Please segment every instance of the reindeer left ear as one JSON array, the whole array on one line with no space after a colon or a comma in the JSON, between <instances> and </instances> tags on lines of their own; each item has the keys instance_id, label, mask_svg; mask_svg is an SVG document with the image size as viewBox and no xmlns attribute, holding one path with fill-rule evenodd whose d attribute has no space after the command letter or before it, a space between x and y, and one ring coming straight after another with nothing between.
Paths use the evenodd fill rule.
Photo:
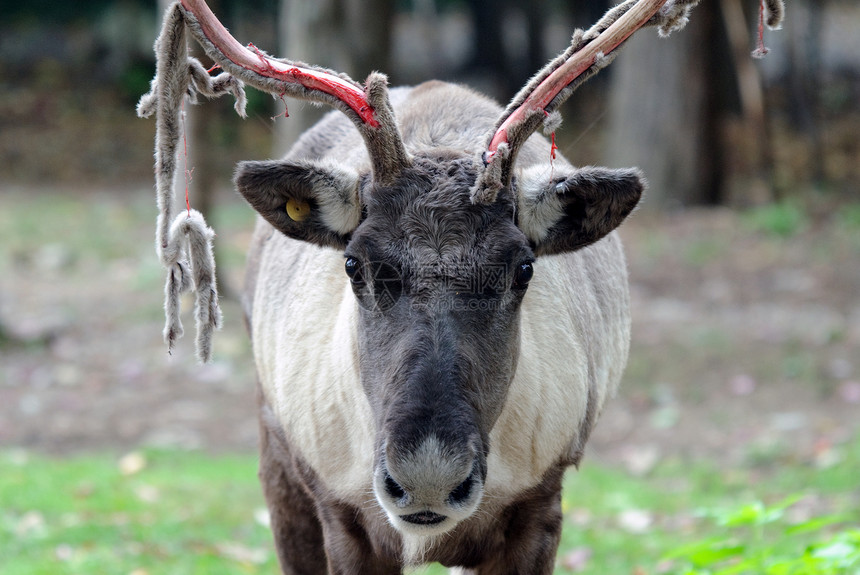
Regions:
<instances>
[{"instance_id":1,"label":"reindeer left ear","mask_svg":"<svg viewBox=\"0 0 860 575\"><path fill-rule=\"evenodd\" d=\"M640 171L636 169L611 169L598 167L568 168L555 168L555 173L551 178L547 166L534 166L523 171L518 180L518 225L531 242L536 255L550 255L573 251L597 241L619 226L637 205L645 188L645 182Z\"/></svg>"},{"instance_id":2,"label":"reindeer left ear","mask_svg":"<svg viewBox=\"0 0 860 575\"><path fill-rule=\"evenodd\" d=\"M333 163L276 160L272 161L248 161L239 163L235 177L235 183L239 192L257 212L277 229L289 237L323 246L343 249L349 241L350 235L359 224L362 212L358 190L360 177L357 173Z\"/></svg>"}]
</instances>

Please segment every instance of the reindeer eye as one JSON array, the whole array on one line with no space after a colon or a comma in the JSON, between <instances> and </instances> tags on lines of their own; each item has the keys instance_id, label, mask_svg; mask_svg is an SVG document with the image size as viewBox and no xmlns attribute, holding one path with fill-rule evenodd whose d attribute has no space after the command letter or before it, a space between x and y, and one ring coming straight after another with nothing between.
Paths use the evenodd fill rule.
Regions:
<instances>
[{"instance_id":1,"label":"reindeer eye","mask_svg":"<svg viewBox=\"0 0 860 575\"><path fill-rule=\"evenodd\" d=\"M521 289L526 288L534 273L532 262L524 262L519 264L515 272L513 287Z\"/></svg>"},{"instance_id":2,"label":"reindeer eye","mask_svg":"<svg viewBox=\"0 0 860 575\"><path fill-rule=\"evenodd\" d=\"M361 267L360 263L356 258L352 257L347 257L345 263L345 271L348 277L353 281L357 281L361 278L359 272Z\"/></svg>"}]
</instances>

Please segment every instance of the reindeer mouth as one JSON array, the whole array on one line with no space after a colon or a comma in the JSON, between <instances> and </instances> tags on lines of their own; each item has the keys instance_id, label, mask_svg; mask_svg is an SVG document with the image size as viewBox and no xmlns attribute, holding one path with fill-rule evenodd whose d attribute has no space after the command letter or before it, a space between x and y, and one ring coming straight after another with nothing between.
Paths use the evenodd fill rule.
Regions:
<instances>
[{"instance_id":1,"label":"reindeer mouth","mask_svg":"<svg viewBox=\"0 0 860 575\"><path fill-rule=\"evenodd\" d=\"M426 525L424 526L436 525L447 519L447 517L431 511L426 511L400 516L400 519L408 523L419 525Z\"/></svg>"}]
</instances>

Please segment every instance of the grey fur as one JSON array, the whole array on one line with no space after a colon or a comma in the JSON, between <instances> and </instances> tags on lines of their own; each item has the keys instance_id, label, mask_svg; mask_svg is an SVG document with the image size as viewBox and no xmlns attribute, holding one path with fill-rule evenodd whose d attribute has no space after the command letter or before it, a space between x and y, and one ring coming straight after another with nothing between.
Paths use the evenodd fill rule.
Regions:
<instances>
[{"instance_id":1,"label":"grey fur","mask_svg":"<svg viewBox=\"0 0 860 575\"><path fill-rule=\"evenodd\" d=\"M545 136L549 136L560 128L563 121L561 113L557 110L554 113L548 114L543 124L543 132Z\"/></svg>"},{"instance_id":2,"label":"grey fur","mask_svg":"<svg viewBox=\"0 0 860 575\"><path fill-rule=\"evenodd\" d=\"M762 17L764 17L764 22L770 30L780 30L784 16L784 5L782 0L761 0ZM757 47L751 52L752 57L756 59L762 59L769 53L769 49L764 45L762 36L760 36L757 43Z\"/></svg>"},{"instance_id":3,"label":"grey fur","mask_svg":"<svg viewBox=\"0 0 860 575\"><path fill-rule=\"evenodd\" d=\"M526 233L535 246L536 255L556 254L578 249L598 240L620 225L638 204L646 186L643 175L636 169L612 169L588 166L574 170L564 167L548 182L539 181L536 187L532 177L527 179L518 186L520 199L519 224L523 230L544 228L545 232L538 238ZM550 221L551 225L535 226L525 220L534 217Z\"/></svg>"},{"instance_id":4,"label":"grey fur","mask_svg":"<svg viewBox=\"0 0 860 575\"><path fill-rule=\"evenodd\" d=\"M496 157L491 160L482 158L485 165L483 170L480 174L470 194L471 199L473 203L487 204L491 204L495 202L499 192L506 184L507 174L505 171L511 164L509 157L511 153L511 148L509 144L504 143L498 146L496 153Z\"/></svg>"},{"instance_id":5,"label":"grey fur","mask_svg":"<svg viewBox=\"0 0 860 575\"><path fill-rule=\"evenodd\" d=\"M690 12L701 0L669 0L648 23L649 26L657 26L660 37L667 37L673 32L678 31L687 25Z\"/></svg>"},{"instance_id":6,"label":"grey fur","mask_svg":"<svg viewBox=\"0 0 860 575\"><path fill-rule=\"evenodd\" d=\"M518 152L528 137L549 120L551 127L558 125L557 113L559 108L572 94L578 87L612 62L618 49L607 55L599 54L592 65L558 93L554 99L542 110L533 110L519 123L508 128L507 136L511 151L503 158L498 158L503 164L500 168L490 170L489 163L485 170L493 172L482 176L472 195L473 201L494 201L495 191L509 184L513 166L516 162ZM628 0L609 11L594 25L587 32L580 29L575 30L568 48L538 71L510 102L489 135L488 142L509 116L515 112L544 80L626 13L639 0ZM655 16L645 25L659 25L664 21ZM481 186L486 186L487 190L481 190Z\"/></svg>"},{"instance_id":7,"label":"grey fur","mask_svg":"<svg viewBox=\"0 0 860 575\"><path fill-rule=\"evenodd\" d=\"M403 169L410 165L410 158L403 143L389 99L386 75L373 71L367 78L365 88L366 97L375 111L375 116L380 125L377 129L361 123L359 127L368 149L372 164L373 179L381 185L389 185L394 182Z\"/></svg>"},{"instance_id":8,"label":"grey fur","mask_svg":"<svg viewBox=\"0 0 860 575\"><path fill-rule=\"evenodd\" d=\"M240 117L245 118L246 98L243 82L228 73L222 73L214 77L210 76L207 71L197 59L189 58L189 74L191 82L189 86L188 95L191 103L198 104L196 94L200 93L211 99L229 93L235 98L234 109Z\"/></svg>"},{"instance_id":9,"label":"grey fur","mask_svg":"<svg viewBox=\"0 0 860 575\"><path fill-rule=\"evenodd\" d=\"M168 224L173 218L173 176L176 170L176 158L182 98L187 94L193 104L198 93L211 98L228 93L234 95L236 112L244 116L245 98L243 81L271 94L288 95L339 109L353 122L363 139L369 155L373 180L383 187L390 185L411 163L389 100L386 77L378 72L368 76L363 91L379 126L368 125L344 102L333 96L293 83L267 77L233 63L207 38L195 15L176 2L166 12L161 34L155 47L158 58L157 72L150 92L141 98L137 110L140 117L157 113L156 158L156 183L159 214L157 225L157 250L164 265L176 261L176 254L166 253L170 242ZM500 147L493 158L484 158L484 165L472 189L472 202L495 203L500 191L510 184L519 151L532 133L543 125L545 133L556 130L562 121L558 109L582 83L612 62L617 50L608 55L598 54L593 64L567 86L542 110L531 111L520 123L508 128L508 144ZM627 0L611 10L587 31L576 30L567 49L538 72L514 98L497 121L493 133L516 110L543 80L628 11L638 0ZM661 36L685 26L690 9L700 0L669 0L645 25L659 27ZM185 42L186 28L225 72L212 78L197 60L188 57ZM769 26L777 26L783 18L782 0L767 0ZM278 60L290 66L299 66L334 75L360 89L360 85L347 76L324 68L287 60ZM181 324L169 319L168 334L181 334ZM181 285L182 267L172 271ZM167 299L176 298L177 288L168 290ZM167 301L165 310L175 310L178 304Z\"/></svg>"},{"instance_id":10,"label":"grey fur","mask_svg":"<svg viewBox=\"0 0 860 575\"><path fill-rule=\"evenodd\" d=\"M212 248L213 230L207 226L201 214L195 210L191 210L187 215L180 215L177 219L178 227L177 234L185 237L185 247L193 277L193 288L196 293L195 310L195 318L197 334L196 347L199 361L206 362L211 359L212 337L214 330L220 328L222 318L218 300L215 270L215 262Z\"/></svg>"},{"instance_id":11,"label":"grey fur","mask_svg":"<svg viewBox=\"0 0 860 575\"><path fill-rule=\"evenodd\" d=\"M180 315L180 296L191 289L190 274L184 261L178 261L167 268L165 287L165 300L164 304L166 320L163 334L164 340L168 347L168 351L172 350L175 341L185 335Z\"/></svg>"},{"instance_id":12,"label":"grey fur","mask_svg":"<svg viewBox=\"0 0 860 575\"><path fill-rule=\"evenodd\" d=\"M210 98L233 94L236 113L244 118L246 102L244 81L271 94L288 95L318 103L324 103L339 109L352 119L362 136L369 151L374 176L383 186L389 183L410 163L389 102L386 76L375 72L368 77L364 91L379 125L375 127L367 124L345 103L332 96L294 84L266 77L236 65L224 57L205 35L196 17L177 1L166 10L161 33L155 44L157 67L150 91L140 98L136 111L141 118L156 114L155 178L158 209L156 249L162 263L167 269L165 292L166 325L164 335L169 351L183 332L180 316L179 296L189 288L196 292L197 354L203 362L211 358L211 334L220 324L220 312L214 278L213 234L198 213L185 223L174 222L174 187L183 98L197 104L198 93ZM187 55L186 30L225 71L212 78L199 61ZM282 60L286 64L299 66L333 74L357 87L362 88L345 75L314 66Z\"/></svg>"},{"instance_id":13,"label":"grey fur","mask_svg":"<svg viewBox=\"0 0 860 575\"><path fill-rule=\"evenodd\" d=\"M288 236L337 249L343 249L347 244L350 232L358 225L361 213L358 194L358 174L340 166L315 164L307 161L241 162L237 167L235 182L236 187L254 209L276 229ZM287 214L285 207L290 198L311 204L311 214L301 222L294 222Z\"/></svg>"}]
</instances>

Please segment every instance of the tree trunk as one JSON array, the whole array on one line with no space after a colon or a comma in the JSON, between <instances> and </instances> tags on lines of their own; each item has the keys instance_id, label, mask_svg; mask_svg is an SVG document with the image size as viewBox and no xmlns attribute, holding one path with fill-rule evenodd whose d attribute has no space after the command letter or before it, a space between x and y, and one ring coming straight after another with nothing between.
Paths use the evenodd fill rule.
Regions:
<instances>
[{"instance_id":1,"label":"tree trunk","mask_svg":"<svg viewBox=\"0 0 860 575\"><path fill-rule=\"evenodd\" d=\"M385 71L389 69L391 36L394 12L394 0L374 0L370 2L355 0L282 0L279 20L280 56L330 68L347 74L360 82L373 70ZM289 100L289 118L278 117L276 127L275 157L285 154L300 135L317 121L329 109L316 107L301 101ZM276 103L276 114L284 113L284 104Z\"/></svg>"},{"instance_id":2,"label":"tree trunk","mask_svg":"<svg viewBox=\"0 0 860 575\"><path fill-rule=\"evenodd\" d=\"M809 153L810 169L813 183L820 185L824 180L824 164L822 131L818 114L820 109L818 93L821 82L822 59L821 55L822 45L821 38L826 0L810 0L793 7L795 17L788 19L787 25L790 38L788 44L791 63L788 73L791 98L790 112L793 123L805 138Z\"/></svg>"},{"instance_id":3,"label":"tree trunk","mask_svg":"<svg viewBox=\"0 0 860 575\"><path fill-rule=\"evenodd\" d=\"M348 74L362 82L370 72L377 71L389 73L392 67L391 62L390 49L392 42L392 33L395 10L395 0L344 0L346 19L343 23L348 41L348 52L351 57Z\"/></svg>"},{"instance_id":4,"label":"tree trunk","mask_svg":"<svg viewBox=\"0 0 860 575\"><path fill-rule=\"evenodd\" d=\"M499 0L469 0L470 16L472 20L472 54L469 65L470 72L485 75L491 79L492 85L487 88L491 94L496 97L510 96L511 92L516 89L507 72L508 62L503 42L503 32L502 28L507 2Z\"/></svg>"},{"instance_id":5,"label":"tree trunk","mask_svg":"<svg viewBox=\"0 0 860 575\"><path fill-rule=\"evenodd\" d=\"M700 4L694 12L687 27L667 39L659 38L655 30L645 30L633 37L613 65L613 77L610 88L610 121L606 164L613 166L639 166L644 172L649 184L644 206L651 208L713 203L720 198L720 139L716 129L718 110L714 99L716 92L705 51L716 49L713 42L717 5L713 2Z\"/></svg>"},{"instance_id":6,"label":"tree trunk","mask_svg":"<svg viewBox=\"0 0 860 575\"><path fill-rule=\"evenodd\" d=\"M281 4L278 29L280 52L278 56L311 64L324 66L349 74L351 60L342 39L343 0L319 0L312 2L301 0L283 0ZM275 158L284 155L303 132L317 121L327 110L296 99L290 99L284 102L275 102L276 113L274 152ZM284 119L285 108L290 115Z\"/></svg>"},{"instance_id":7,"label":"tree trunk","mask_svg":"<svg viewBox=\"0 0 860 575\"><path fill-rule=\"evenodd\" d=\"M737 77L740 114L727 122L728 135L726 155L728 159L724 197L728 197L731 203L739 205L757 205L774 201L775 189L773 183L773 158L769 124L765 109L764 89L760 71L751 55L751 49L754 39L750 34L754 21L745 12L742 0L720 0L720 9L731 47L732 60Z\"/></svg>"},{"instance_id":8,"label":"tree trunk","mask_svg":"<svg viewBox=\"0 0 860 575\"><path fill-rule=\"evenodd\" d=\"M544 28L546 24L548 12L548 8L546 0L530 0L525 5L527 22L528 44L528 50L526 62L527 77L541 69L548 59L548 55L546 50L545 33ZM519 89L517 88L514 93Z\"/></svg>"}]
</instances>

